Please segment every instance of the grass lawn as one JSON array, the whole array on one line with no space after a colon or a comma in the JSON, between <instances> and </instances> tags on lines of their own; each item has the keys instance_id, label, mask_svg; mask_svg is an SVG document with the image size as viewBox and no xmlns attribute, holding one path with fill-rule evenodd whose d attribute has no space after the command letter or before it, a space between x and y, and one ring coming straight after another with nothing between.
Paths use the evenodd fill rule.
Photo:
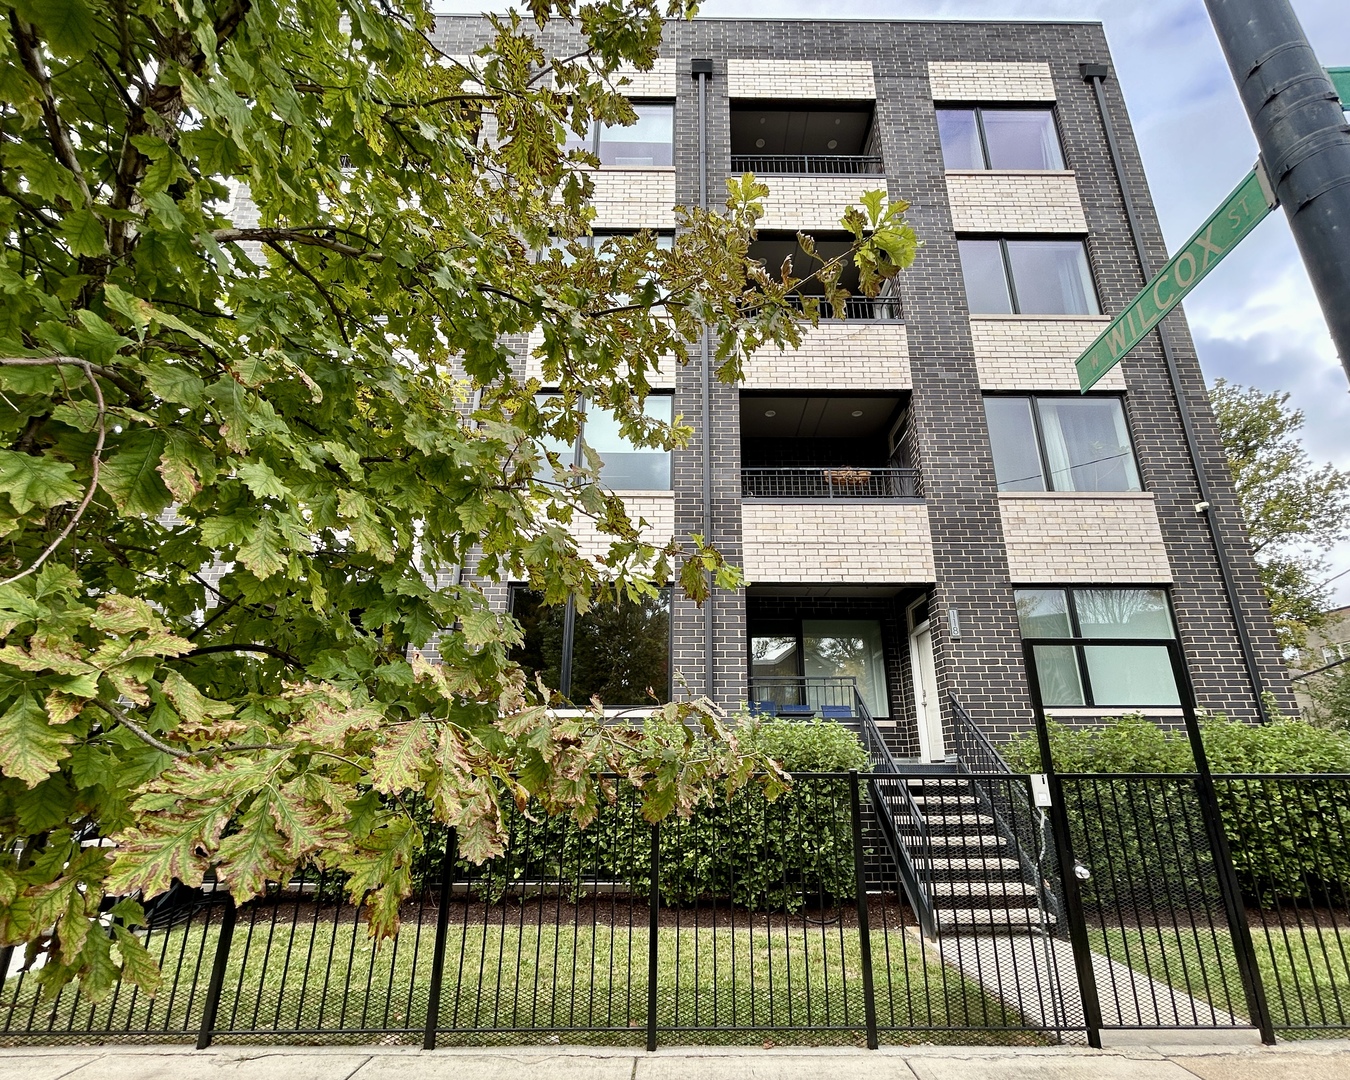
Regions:
<instances>
[{"instance_id":1,"label":"grass lawn","mask_svg":"<svg viewBox=\"0 0 1350 1080\"><path fill-rule=\"evenodd\" d=\"M1350 933L1332 928L1270 926L1252 928L1259 971L1275 1026L1286 1037L1299 1037L1300 1028L1313 1035L1323 1029L1350 1026ZM1226 930L1207 928L1200 932L1139 929L1088 930L1092 949L1235 1015L1246 1017L1248 1012L1230 936Z\"/></svg>"},{"instance_id":2,"label":"grass lawn","mask_svg":"<svg viewBox=\"0 0 1350 1080\"><path fill-rule=\"evenodd\" d=\"M449 926L440 1013L439 1045L524 1042L643 1043L648 1011L648 927L643 925L532 925L509 919ZM662 1044L710 1042L860 1043L864 1024L862 965L858 930L782 919L758 927L745 916L734 926L657 929L656 1014ZM374 949L362 926L330 919L293 922L284 910L276 922L241 919L234 934L217 1024L219 1041L233 1041L226 1031L278 1033L293 1041L421 1041L431 976L434 926L406 923L397 939ZM1016 1014L922 948L917 938L893 927L884 935L874 926L872 940L878 1020L886 1041L1040 1042ZM215 926L188 926L150 935L149 945L169 973L182 957L189 970L165 983L153 1000L132 991L91 1006L69 988L53 1002L39 1002L35 980L9 980L0 1003L0 1036L29 1026L59 1032L149 1031L163 1038L196 1036L219 931ZM333 1034L345 1028L365 1033Z\"/></svg>"}]
</instances>

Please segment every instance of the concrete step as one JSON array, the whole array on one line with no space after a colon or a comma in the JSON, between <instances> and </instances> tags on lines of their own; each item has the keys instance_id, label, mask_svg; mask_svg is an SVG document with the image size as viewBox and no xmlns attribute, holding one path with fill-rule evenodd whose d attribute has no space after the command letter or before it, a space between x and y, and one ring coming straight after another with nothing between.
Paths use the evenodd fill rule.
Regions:
<instances>
[{"instance_id":1,"label":"concrete step","mask_svg":"<svg viewBox=\"0 0 1350 1080\"><path fill-rule=\"evenodd\" d=\"M1016 902L1035 902L1037 895L1036 889L1028 883L1018 880L990 881L984 880L934 882L932 893L935 898L955 900L961 899L985 901L990 907L998 907L1006 900L1009 906L1024 906Z\"/></svg>"},{"instance_id":2,"label":"concrete step","mask_svg":"<svg viewBox=\"0 0 1350 1080\"><path fill-rule=\"evenodd\" d=\"M936 927L940 934L944 930L956 932L997 932L1001 930L1038 928L1042 926L1053 927L1056 919L1049 913L1044 913L1035 907L1010 909L939 909L934 912Z\"/></svg>"}]
</instances>

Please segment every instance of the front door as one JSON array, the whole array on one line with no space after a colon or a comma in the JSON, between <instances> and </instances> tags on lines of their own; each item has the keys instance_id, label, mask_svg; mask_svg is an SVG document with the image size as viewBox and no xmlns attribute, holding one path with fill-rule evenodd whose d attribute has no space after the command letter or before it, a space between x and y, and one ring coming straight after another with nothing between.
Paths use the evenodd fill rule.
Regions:
<instances>
[{"instance_id":1,"label":"front door","mask_svg":"<svg viewBox=\"0 0 1350 1080\"><path fill-rule=\"evenodd\" d=\"M946 753L936 675L931 626L927 616L927 602L920 602L911 612L910 652L913 677L917 725L921 760L931 762L944 760ZM921 612L923 620L915 624L912 619Z\"/></svg>"}]
</instances>

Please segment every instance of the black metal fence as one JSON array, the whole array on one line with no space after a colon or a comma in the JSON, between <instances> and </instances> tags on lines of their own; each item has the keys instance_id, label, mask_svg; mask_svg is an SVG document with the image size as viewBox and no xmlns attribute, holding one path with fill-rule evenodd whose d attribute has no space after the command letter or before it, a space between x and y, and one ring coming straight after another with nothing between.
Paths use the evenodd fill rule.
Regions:
<instances>
[{"instance_id":1,"label":"black metal fence","mask_svg":"<svg viewBox=\"0 0 1350 1080\"><path fill-rule=\"evenodd\" d=\"M914 499L922 497L918 469L903 468L851 466L826 468L742 468L742 494L744 498L816 499Z\"/></svg>"},{"instance_id":2,"label":"black metal fence","mask_svg":"<svg viewBox=\"0 0 1350 1080\"><path fill-rule=\"evenodd\" d=\"M308 869L237 909L223 892L178 889L153 903L143 938L164 969L164 984L152 999L131 987L91 1003L76 984L45 997L39 970L11 974L0 993L0 1043L105 1041L392 1042L422 1044L604 1043L652 1047L664 1043L1083 1042L1113 1028L1263 1028L1291 1038L1350 1030L1350 776L1216 776L1213 781L1225 845L1217 845L1198 774L1060 774L1052 809L1037 777L1012 772L968 748L963 769L943 772L895 762L863 709L859 721L876 769L870 774L798 774L791 794L770 803L755 788L654 826L641 817L641 793L622 785L591 826L509 811L509 853L480 867L458 859L452 832L432 826L398 936L376 945L338 876Z\"/></svg>"}]
</instances>

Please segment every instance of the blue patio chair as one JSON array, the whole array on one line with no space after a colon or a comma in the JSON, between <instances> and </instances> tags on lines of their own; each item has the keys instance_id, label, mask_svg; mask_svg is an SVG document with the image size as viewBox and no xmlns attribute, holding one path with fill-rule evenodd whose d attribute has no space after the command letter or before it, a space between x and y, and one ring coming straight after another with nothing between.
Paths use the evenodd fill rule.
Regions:
<instances>
[{"instance_id":1,"label":"blue patio chair","mask_svg":"<svg viewBox=\"0 0 1350 1080\"><path fill-rule=\"evenodd\" d=\"M758 716L773 717L777 715L778 708L776 702L769 700L762 700L749 702L749 711L752 716Z\"/></svg>"},{"instance_id":2,"label":"blue patio chair","mask_svg":"<svg viewBox=\"0 0 1350 1080\"><path fill-rule=\"evenodd\" d=\"M854 715L852 708L846 705L821 705L820 712L824 719L851 719Z\"/></svg>"},{"instance_id":3,"label":"blue patio chair","mask_svg":"<svg viewBox=\"0 0 1350 1080\"><path fill-rule=\"evenodd\" d=\"M779 707L778 715L787 718L805 718L815 716L817 711L814 706L804 705L785 705Z\"/></svg>"}]
</instances>

